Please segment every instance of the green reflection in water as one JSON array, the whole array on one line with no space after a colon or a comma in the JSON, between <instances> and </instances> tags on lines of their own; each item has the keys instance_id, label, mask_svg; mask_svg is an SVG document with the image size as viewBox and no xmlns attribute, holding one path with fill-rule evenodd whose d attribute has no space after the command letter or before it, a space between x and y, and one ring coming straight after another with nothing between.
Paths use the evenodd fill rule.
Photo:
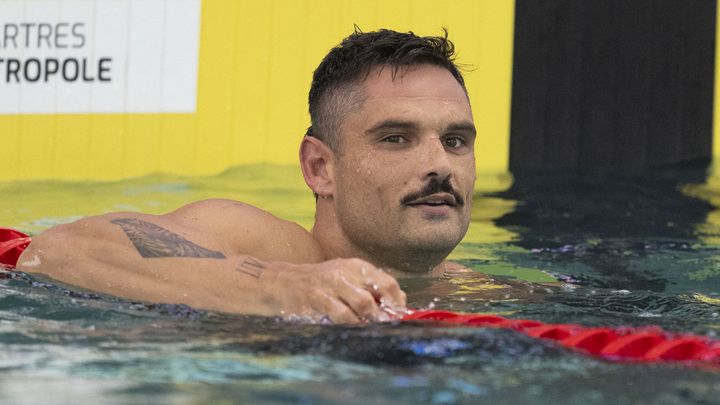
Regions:
<instances>
[{"instance_id":1,"label":"green reflection in water","mask_svg":"<svg viewBox=\"0 0 720 405\"><path fill-rule=\"evenodd\" d=\"M4 197L0 212L0 224L33 233L37 233L55 224L69 222L81 217L115 211L137 211L155 214L166 213L194 201L211 198L225 198L243 201L261 207L278 216L292 220L306 227L311 227L313 220L314 200L312 195L304 184L299 170L293 166L252 165L235 168L216 176L195 178L166 175L156 175L116 182L60 182L56 181L4 183L0 184L0 192Z\"/></svg>"}]
</instances>

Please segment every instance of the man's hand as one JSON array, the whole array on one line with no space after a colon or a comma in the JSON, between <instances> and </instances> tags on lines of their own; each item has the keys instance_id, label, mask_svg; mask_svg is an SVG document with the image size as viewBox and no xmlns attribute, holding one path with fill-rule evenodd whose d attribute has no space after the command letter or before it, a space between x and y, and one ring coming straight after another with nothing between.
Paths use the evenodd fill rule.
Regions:
<instances>
[{"instance_id":1,"label":"man's hand","mask_svg":"<svg viewBox=\"0 0 720 405\"><path fill-rule=\"evenodd\" d=\"M394 278L364 260L358 259L336 259L320 263L282 266L269 266L263 262L250 258L241 262L237 270L257 279L262 287L263 293L274 313L288 319L296 317L320 321L328 319L336 323L353 323L397 319L406 313L406 296Z\"/></svg>"}]
</instances>

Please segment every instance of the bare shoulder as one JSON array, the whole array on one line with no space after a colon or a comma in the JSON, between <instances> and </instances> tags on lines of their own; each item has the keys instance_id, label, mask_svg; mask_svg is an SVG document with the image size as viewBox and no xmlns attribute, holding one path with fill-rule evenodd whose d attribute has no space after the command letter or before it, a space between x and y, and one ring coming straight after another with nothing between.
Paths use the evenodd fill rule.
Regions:
<instances>
[{"instance_id":1,"label":"bare shoulder","mask_svg":"<svg viewBox=\"0 0 720 405\"><path fill-rule=\"evenodd\" d=\"M208 254L218 253L227 257L237 255L250 255L263 260L297 263L312 263L323 261L321 249L311 234L299 225L279 218L259 208L241 202L230 200L215 199L194 202L165 215L156 215L133 212L116 212L85 218L70 224L56 226L35 237L31 246L49 249L53 246L62 246L63 242L71 238L81 238L84 242L77 245L88 250L102 242L122 242L123 246L130 248L128 241L141 240L145 242L165 240L181 243L194 249L204 249Z\"/></svg>"},{"instance_id":2,"label":"bare shoulder","mask_svg":"<svg viewBox=\"0 0 720 405\"><path fill-rule=\"evenodd\" d=\"M239 201L224 199L209 199L195 202L182 207L164 216L185 226L196 229L217 239L231 252L239 254L249 254L265 260L280 260L294 262L316 262L324 260L318 243L308 231L296 223L279 218L268 212L257 207Z\"/></svg>"},{"instance_id":3,"label":"bare shoulder","mask_svg":"<svg viewBox=\"0 0 720 405\"><path fill-rule=\"evenodd\" d=\"M255 219L267 221L283 221L268 212L254 206L238 201L226 199L207 199L190 203L166 215L166 216L175 218L190 222L197 222L201 224L226 223L230 219L241 219L246 220Z\"/></svg>"},{"instance_id":4,"label":"bare shoulder","mask_svg":"<svg viewBox=\"0 0 720 405\"><path fill-rule=\"evenodd\" d=\"M298 234L293 236L310 235L304 228L292 222L279 218L260 208L239 201L224 199L207 199L188 204L166 215L166 217L173 218L181 221L187 225L192 227L218 230L222 228L229 228L224 230L240 229L248 227L255 228L262 226L275 230L280 230ZM257 232L258 228L253 230Z\"/></svg>"}]
</instances>

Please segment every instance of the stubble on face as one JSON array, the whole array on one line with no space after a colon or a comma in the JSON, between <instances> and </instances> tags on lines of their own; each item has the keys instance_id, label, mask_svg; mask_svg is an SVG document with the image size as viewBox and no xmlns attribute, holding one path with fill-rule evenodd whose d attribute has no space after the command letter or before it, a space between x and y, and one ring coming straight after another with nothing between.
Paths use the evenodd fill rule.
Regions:
<instances>
[{"instance_id":1,"label":"stubble on face","mask_svg":"<svg viewBox=\"0 0 720 405\"><path fill-rule=\"evenodd\" d=\"M428 175L426 142L441 142L447 128L458 123L473 123L469 105L463 89L447 71L438 67L423 66L393 79L387 71L371 74L364 84L365 96L361 110L348 114L343 123L341 152L336 153L336 192L334 198L337 219L346 238L367 256L390 258L392 262L410 262L412 257L428 256L444 258L459 242L467 231L475 173L472 145L468 154L461 156L452 153L447 157L450 170L443 178ZM405 203L439 192L451 194L458 203L445 218L426 220L416 214L416 209ZM399 132L409 143L391 144L381 137L368 136L367 130L377 123L388 119L411 123L418 128L416 132Z\"/></svg>"}]
</instances>

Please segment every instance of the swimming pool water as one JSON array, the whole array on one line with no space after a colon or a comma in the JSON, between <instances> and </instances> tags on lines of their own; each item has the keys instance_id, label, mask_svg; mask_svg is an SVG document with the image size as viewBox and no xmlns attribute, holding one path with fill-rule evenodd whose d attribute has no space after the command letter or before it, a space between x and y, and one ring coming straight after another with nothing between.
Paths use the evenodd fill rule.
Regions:
<instances>
[{"instance_id":1,"label":"swimming pool water","mask_svg":"<svg viewBox=\"0 0 720 405\"><path fill-rule=\"evenodd\" d=\"M74 403L80 400L102 403L365 403L622 404L720 404L720 373L681 365L618 364L589 358L511 331L394 323L358 326L296 324L271 319L202 312L172 304L147 305L91 294L21 274L7 275L0 282L0 403ZM475 269L513 284L511 289L494 289L483 276L430 280L415 277L402 280L411 305L586 325L653 325L720 338L720 175L701 166L642 172L526 175L488 174L479 178L470 233L451 257ZM294 167L247 166L205 179L155 176L114 183L25 182L0 184L0 224L32 233L86 215L115 210L135 210L160 213L201 198L232 198L255 204L308 227L312 224L313 200ZM542 283L556 280L565 282L548 286Z\"/></svg>"}]
</instances>

